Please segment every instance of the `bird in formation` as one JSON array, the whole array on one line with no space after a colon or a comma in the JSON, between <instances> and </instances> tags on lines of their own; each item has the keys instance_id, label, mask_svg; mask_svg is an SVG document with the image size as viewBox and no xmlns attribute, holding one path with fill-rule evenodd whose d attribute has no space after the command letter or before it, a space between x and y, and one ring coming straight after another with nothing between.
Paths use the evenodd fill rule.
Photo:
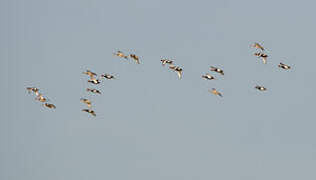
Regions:
<instances>
[{"instance_id":1,"label":"bird in formation","mask_svg":"<svg viewBox=\"0 0 316 180\"><path fill-rule=\"evenodd\" d=\"M212 66L210 67L210 71L216 72L222 75L224 75L224 71L222 69Z\"/></svg>"},{"instance_id":2,"label":"bird in formation","mask_svg":"<svg viewBox=\"0 0 316 180\"><path fill-rule=\"evenodd\" d=\"M267 63L267 59L268 55L263 53L254 53L254 55L260 58L262 58L263 63L266 64Z\"/></svg>"},{"instance_id":3,"label":"bird in formation","mask_svg":"<svg viewBox=\"0 0 316 180\"><path fill-rule=\"evenodd\" d=\"M83 98L82 98L79 100L88 106L88 108L91 108L92 104L92 103L89 99Z\"/></svg>"},{"instance_id":4,"label":"bird in formation","mask_svg":"<svg viewBox=\"0 0 316 180\"><path fill-rule=\"evenodd\" d=\"M291 66L284 64L280 62L281 63L277 66L279 67L286 70L291 69Z\"/></svg>"},{"instance_id":5,"label":"bird in formation","mask_svg":"<svg viewBox=\"0 0 316 180\"><path fill-rule=\"evenodd\" d=\"M108 74L104 73L106 74L102 74L101 77L108 79L114 79L116 78L112 75Z\"/></svg>"},{"instance_id":6,"label":"bird in formation","mask_svg":"<svg viewBox=\"0 0 316 180\"><path fill-rule=\"evenodd\" d=\"M96 116L96 114L93 110L89 109L82 109L82 111L89 113L94 116Z\"/></svg>"},{"instance_id":7,"label":"bird in formation","mask_svg":"<svg viewBox=\"0 0 316 180\"><path fill-rule=\"evenodd\" d=\"M128 55L127 57L122 51L117 51L116 53L112 53L116 56L121 57L127 59L128 59Z\"/></svg>"},{"instance_id":8,"label":"bird in formation","mask_svg":"<svg viewBox=\"0 0 316 180\"><path fill-rule=\"evenodd\" d=\"M159 60L161 61L163 67L164 66L166 65L164 64L169 64L170 65L174 62L172 60L164 59Z\"/></svg>"},{"instance_id":9,"label":"bird in formation","mask_svg":"<svg viewBox=\"0 0 316 180\"><path fill-rule=\"evenodd\" d=\"M48 108L52 109L56 109L56 106L54 104L44 103L43 105Z\"/></svg>"},{"instance_id":10,"label":"bird in formation","mask_svg":"<svg viewBox=\"0 0 316 180\"><path fill-rule=\"evenodd\" d=\"M259 90L260 91L266 91L267 89L263 86L256 85L255 88Z\"/></svg>"},{"instance_id":11,"label":"bird in formation","mask_svg":"<svg viewBox=\"0 0 316 180\"><path fill-rule=\"evenodd\" d=\"M130 57L135 60L137 64L140 64L139 59L139 57L138 56L134 54L130 54Z\"/></svg>"},{"instance_id":12,"label":"bird in formation","mask_svg":"<svg viewBox=\"0 0 316 180\"><path fill-rule=\"evenodd\" d=\"M210 75L212 74L207 73L204 75L202 75L202 78L209 80L211 80L215 79L214 76Z\"/></svg>"},{"instance_id":13,"label":"bird in formation","mask_svg":"<svg viewBox=\"0 0 316 180\"><path fill-rule=\"evenodd\" d=\"M88 88L86 89L89 93L90 92L98 94L102 94L101 93L99 90L95 89Z\"/></svg>"},{"instance_id":14,"label":"bird in formation","mask_svg":"<svg viewBox=\"0 0 316 180\"><path fill-rule=\"evenodd\" d=\"M55 110L56 106L54 104L50 104L46 103L48 100L49 99L45 97L40 93L38 88L34 87L28 87L26 88L28 92L29 93L34 92L36 96L35 99L36 100L45 104L42 105L49 108L52 108L53 105Z\"/></svg>"},{"instance_id":15,"label":"bird in formation","mask_svg":"<svg viewBox=\"0 0 316 180\"><path fill-rule=\"evenodd\" d=\"M264 51L263 45L262 47L259 43L256 42L251 46L257 49L259 49L263 51Z\"/></svg>"},{"instance_id":16,"label":"bird in formation","mask_svg":"<svg viewBox=\"0 0 316 180\"><path fill-rule=\"evenodd\" d=\"M215 95L217 95L221 97L222 97L222 94L214 88L211 89L213 90L209 90L209 92Z\"/></svg>"},{"instance_id":17,"label":"bird in formation","mask_svg":"<svg viewBox=\"0 0 316 180\"><path fill-rule=\"evenodd\" d=\"M182 73L183 69L178 66L170 65L169 68L176 72L180 80L182 77Z\"/></svg>"}]
</instances>

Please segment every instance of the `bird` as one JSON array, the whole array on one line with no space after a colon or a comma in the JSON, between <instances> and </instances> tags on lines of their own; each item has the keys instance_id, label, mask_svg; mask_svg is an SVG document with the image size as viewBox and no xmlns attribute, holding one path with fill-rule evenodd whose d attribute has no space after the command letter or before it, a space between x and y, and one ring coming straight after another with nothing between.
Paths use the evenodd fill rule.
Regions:
<instances>
[{"instance_id":1,"label":"bird","mask_svg":"<svg viewBox=\"0 0 316 180\"><path fill-rule=\"evenodd\" d=\"M258 43L256 42L251 46L257 49L259 49L263 51L264 51L264 48Z\"/></svg>"},{"instance_id":2,"label":"bird","mask_svg":"<svg viewBox=\"0 0 316 180\"><path fill-rule=\"evenodd\" d=\"M80 101L84 103L85 103L90 109L92 104L91 101L85 98L81 98Z\"/></svg>"},{"instance_id":3,"label":"bird","mask_svg":"<svg viewBox=\"0 0 316 180\"><path fill-rule=\"evenodd\" d=\"M101 77L108 79L114 79L116 78L112 75L108 74L104 73L106 74L102 74Z\"/></svg>"},{"instance_id":4,"label":"bird","mask_svg":"<svg viewBox=\"0 0 316 180\"><path fill-rule=\"evenodd\" d=\"M281 63L277 66L279 67L286 70L291 69L291 66L284 64L280 62Z\"/></svg>"},{"instance_id":5,"label":"bird","mask_svg":"<svg viewBox=\"0 0 316 180\"><path fill-rule=\"evenodd\" d=\"M53 104L46 103L42 105L46 106L45 107L53 109L56 109L56 106Z\"/></svg>"},{"instance_id":6,"label":"bird","mask_svg":"<svg viewBox=\"0 0 316 180\"><path fill-rule=\"evenodd\" d=\"M206 75L202 75L202 78L209 79L207 80L211 80L215 79L213 76L208 73L204 74Z\"/></svg>"},{"instance_id":7,"label":"bird","mask_svg":"<svg viewBox=\"0 0 316 180\"><path fill-rule=\"evenodd\" d=\"M266 64L267 63L267 59L268 55L263 53L254 53L255 56L260 57L261 57L264 64Z\"/></svg>"},{"instance_id":8,"label":"bird","mask_svg":"<svg viewBox=\"0 0 316 180\"><path fill-rule=\"evenodd\" d=\"M164 64L169 64L170 65L174 62L172 60L164 59L159 60L161 61L163 67L164 66L166 65Z\"/></svg>"},{"instance_id":9,"label":"bird","mask_svg":"<svg viewBox=\"0 0 316 180\"><path fill-rule=\"evenodd\" d=\"M41 102L46 102L49 100L42 95L43 94L38 94L38 97L37 95L35 99Z\"/></svg>"},{"instance_id":10,"label":"bird","mask_svg":"<svg viewBox=\"0 0 316 180\"><path fill-rule=\"evenodd\" d=\"M122 51L117 51L116 53L112 53L116 56L121 57L127 59L128 59L128 55L127 57Z\"/></svg>"},{"instance_id":11,"label":"bird","mask_svg":"<svg viewBox=\"0 0 316 180\"><path fill-rule=\"evenodd\" d=\"M29 93L34 92L37 97L39 94L39 89L35 87L28 87L26 88L28 92Z\"/></svg>"},{"instance_id":12,"label":"bird","mask_svg":"<svg viewBox=\"0 0 316 180\"><path fill-rule=\"evenodd\" d=\"M82 111L92 114L94 116L96 116L95 112L93 110L89 109L82 109Z\"/></svg>"},{"instance_id":13,"label":"bird","mask_svg":"<svg viewBox=\"0 0 316 180\"><path fill-rule=\"evenodd\" d=\"M137 64L140 64L139 59L139 57L138 56L134 54L130 54L130 57L135 60Z\"/></svg>"},{"instance_id":14,"label":"bird","mask_svg":"<svg viewBox=\"0 0 316 180\"><path fill-rule=\"evenodd\" d=\"M100 94L102 93L98 90L96 89L92 89L89 88L85 89L89 92Z\"/></svg>"},{"instance_id":15,"label":"bird","mask_svg":"<svg viewBox=\"0 0 316 180\"><path fill-rule=\"evenodd\" d=\"M98 84L101 82L99 79L97 79L93 78L93 79L88 80L89 83Z\"/></svg>"},{"instance_id":16,"label":"bird","mask_svg":"<svg viewBox=\"0 0 316 180\"><path fill-rule=\"evenodd\" d=\"M175 71L175 73L176 71L179 78L180 80L182 77L182 73L183 69L177 66L171 65L170 64L169 68Z\"/></svg>"},{"instance_id":17,"label":"bird","mask_svg":"<svg viewBox=\"0 0 316 180\"><path fill-rule=\"evenodd\" d=\"M211 89L213 90L208 90L209 92L215 95L217 95L221 97L222 97L222 94L214 88Z\"/></svg>"},{"instance_id":18,"label":"bird","mask_svg":"<svg viewBox=\"0 0 316 180\"><path fill-rule=\"evenodd\" d=\"M85 70L87 71L82 73L85 74L91 77L90 78L90 79L94 79L96 78L93 76L97 76L97 74L93 72L89 71L91 70Z\"/></svg>"},{"instance_id":19,"label":"bird","mask_svg":"<svg viewBox=\"0 0 316 180\"><path fill-rule=\"evenodd\" d=\"M210 66L210 71L212 71L222 74L220 75L224 75L224 71L223 70L213 66Z\"/></svg>"},{"instance_id":20,"label":"bird","mask_svg":"<svg viewBox=\"0 0 316 180\"><path fill-rule=\"evenodd\" d=\"M266 91L267 89L263 86L256 85L255 88L261 91Z\"/></svg>"}]
</instances>

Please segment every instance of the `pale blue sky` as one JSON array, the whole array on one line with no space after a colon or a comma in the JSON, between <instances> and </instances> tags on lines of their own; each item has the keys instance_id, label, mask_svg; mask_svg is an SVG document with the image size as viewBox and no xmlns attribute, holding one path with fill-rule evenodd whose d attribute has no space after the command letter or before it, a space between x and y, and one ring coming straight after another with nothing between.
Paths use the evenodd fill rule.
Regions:
<instances>
[{"instance_id":1,"label":"pale blue sky","mask_svg":"<svg viewBox=\"0 0 316 180\"><path fill-rule=\"evenodd\" d=\"M316 77L314 56L316 24L315 1L261 1L253 0L235 1L231 0L199 1L158 1L139 0L129 1L107 0L53 0L1 0L0 5L0 60L2 88L1 98L0 145L0 179L11 180L127 180L232 180L279 180L316 179L316 154L315 129L316 125L314 109L316 87L314 77ZM87 78L81 73L87 69L100 73L111 73L117 76L118 80L105 82L98 86L103 94L93 96L85 91L85 87L94 87L86 82ZM57 109L52 111L41 106L26 91L26 86L36 86L56 104ZM176 74L161 66L160 58L172 58L184 71L182 80L178 80ZM254 42L262 42L269 56L268 64L264 65L259 59L253 56L255 50L249 47ZM114 57L112 53L117 50L138 54L142 60L140 65ZM214 74L219 80L209 81L201 79L201 75L209 71L210 64L224 69L225 77ZM97 114L95 118L81 111L85 106L78 100L82 97L92 98ZM288 72L276 67L280 61L290 65L294 68ZM207 92L213 86L223 93L223 99ZM264 85L269 91L260 92L253 89L256 84Z\"/></svg>"}]
</instances>

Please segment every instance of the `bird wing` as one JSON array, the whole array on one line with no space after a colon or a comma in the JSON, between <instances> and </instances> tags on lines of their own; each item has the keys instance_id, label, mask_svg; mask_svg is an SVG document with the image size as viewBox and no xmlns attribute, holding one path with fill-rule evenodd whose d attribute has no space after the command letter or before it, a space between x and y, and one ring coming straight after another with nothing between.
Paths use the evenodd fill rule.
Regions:
<instances>
[{"instance_id":1,"label":"bird wing","mask_svg":"<svg viewBox=\"0 0 316 180\"><path fill-rule=\"evenodd\" d=\"M177 71L177 74L180 80L182 77L182 71Z\"/></svg>"}]
</instances>

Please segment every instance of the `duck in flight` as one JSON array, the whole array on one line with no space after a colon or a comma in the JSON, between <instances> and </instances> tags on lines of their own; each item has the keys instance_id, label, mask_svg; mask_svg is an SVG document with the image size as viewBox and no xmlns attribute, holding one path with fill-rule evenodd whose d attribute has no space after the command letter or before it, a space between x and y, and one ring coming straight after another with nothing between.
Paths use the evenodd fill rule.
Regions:
<instances>
[{"instance_id":1,"label":"duck in flight","mask_svg":"<svg viewBox=\"0 0 316 180\"><path fill-rule=\"evenodd\" d=\"M56 106L54 104L44 103L46 104L42 104L46 107L52 109L56 109Z\"/></svg>"},{"instance_id":2,"label":"duck in flight","mask_svg":"<svg viewBox=\"0 0 316 180\"><path fill-rule=\"evenodd\" d=\"M172 60L164 59L159 60L161 61L163 67L164 66L166 65L164 64L169 64L170 65L174 62Z\"/></svg>"},{"instance_id":3,"label":"duck in flight","mask_svg":"<svg viewBox=\"0 0 316 180\"><path fill-rule=\"evenodd\" d=\"M212 74L207 73L204 75L202 75L202 78L209 80L211 80L215 79L214 76L210 75Z\"/></svg>"},{"instance_id":4,"label":"duck in flight","mask_svg":"<svg viewBox=\"0 0 316 180\"><path fill-rule=\"evenodd\" d=\"M139 57L135 54L130 54L130 57L135 60L137 64L140 64L139 59Z\"/></svg>"},{"instance_id":5,"label":"duck in flight","mask_svg":"<svg viewBox=\"0 0 316 180\"><path fill-rule=\"evenodd\" d=\"M88 70L85 72L82 73L85 74L91 77L89 78L91 79L95 79L95 76L97 76L97 74L93 72L92 72L89 70Z\"/></svg>"},{"instance_id":6,"label":"duck in flight","mask_svg":"<svg viewBox=\"0 0 316 180\"><path fill-rule=\"evenodd\" d=\"M89 107L87 108L91 108L92 103L91 102L91 101L85 98L81 98L80 101L84 103Z\"/></svg>"},{"instance_id":7,"label":"duck in flight","mask_svg":"<svg viewBox=\"0 0 316 180\"><path fill-rule=\"evenodd\" d=\"M99 90L95 89L92 89L88 88L86 89L89 93L90 92L98 94L102 94L101 93Z\"/></svg>"},{"instance_id":8,"label":"duck in flight","mask_svg":"<svg viewBox=\"0 0 316 180\"><path fill-rule=\"evenodd\" d=\"M263 53L254 53L254 55L260 58L262 58L263 63L266 64L267 63L267 59L268 55Z\"/></svg>"},{"instance_id":9,"label":"duck in flight","mask_svg":"<svg viewBox=\"0 0 316 180\"><path fill-rule=\"evenodd\" d=\"M108 74L104 73L106 74L102 74L101 77L108 79L114 79L116 78L112 75Z\"/></svg>"},{"instance_id":10,"label":"duck in flight","mask_svg":"<svg viewBox=\"0 0 316 180\"><path fill-rule=\"evenodd\" d=\"M82 111L89 113L94 116L96 116L96 114L93 110L89 109L82 109Z\"/></svg>"},{"instance_id":11,"label":"duck in flight","mask_svg":"<svg viewBox=\"0 0 316 180\"><path fill-rule=\"evenodd\" d=\"M223 70L213 66L210 66L210 71L216 72L222 74L220 75L224 75L224 71Z\"/></svg>"},{"instance_id":12,"label":"duck in flight","mask_svg":"<svg viewBox=\"0 0 316 180\"><path fill-rule=\"evenodd\" d=\"M127 57L122 51L117 51L116 53L112 53L116 56L121 57L127 59L128 59L128 55Z\"/></svg>"},{"instance_id":13,"label":"duck in flight","mask_svg":"<svg viewBox=\"0 0 316 180\"><path fill-rule=\"evenodd\" d=\"M171 65L170 64L169 68L175 71L175 73L176 71L179 78L180 80L182 77L182 73L183 69L177 66Z\"/></svg>"},{"instance_id":14,"label":"duck in flight","mask_svg":"<svg viewBox=\"0 0 316 180\"><path fill-rule=\"evenodd\" d=\"M281 63L277 66L279 67L286 70L291 69L291 66L284 64L280 62Z\"/></svg>"},{"instance_id":15,"label":"duck in flight","mask_svg":"<svg viewBox=\"0 0 316 180\"><path fill-rule=\"evenodd\" d=\"M215 95L217 95L221 97L222 97L222 94L214 88L211 89L213 90L208 90L209 92Z\"/></svg>"},{"instance_id":16,"label":"duck in flight","mask_svg":"<svg viewBox=\"0 0 316 180\"><path fill-rule=\"evenodd\" d=\"M267 89L263 86L256 85L255 88L259 90L260 91L266 91Z\"/></svg>"},{"instance_id":17,"label":"duck in flight","mask_svg":"<svg viewBox=\"0 0 316 180\"><path fill-rule=\"evenodd\" d=\"M263 51L264 51L263 45L262 47L259 43L256 42L251 46L257 49L259 49Z\"/></svg>"}]
</instances>

